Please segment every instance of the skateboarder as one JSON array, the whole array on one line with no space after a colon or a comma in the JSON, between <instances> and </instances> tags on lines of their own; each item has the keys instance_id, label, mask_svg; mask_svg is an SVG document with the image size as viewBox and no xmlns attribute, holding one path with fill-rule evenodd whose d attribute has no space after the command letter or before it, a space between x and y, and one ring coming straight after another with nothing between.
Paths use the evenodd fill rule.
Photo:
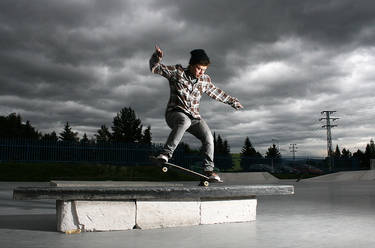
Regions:
<instances>
[{"instance_id":1,"label":"skateboarder","mask_svg":"<svg viewBox=\"0 0 375 248\"><path fill-rule=\"evenodd\" d=\"M171 66L167 66L161 63L163 52L158 46L155 46L155 50L149 62L151 72L162 76L168 79L170 88L170 97L166 109L165 118L168 125L172 130L165 144L162 152L156 157L163 162L168 162L183 136L186 131L198 138L202 142L204 155L203 169L206 175L213 181L221 181L220 177L214 171L214 143L212 134L208 126L199 114L199 105L202 94L205 93L212 98L218 101L228 104L237 110L243 108L237 98L232 97L214 85L211 81L210 77L205 73L210 63L209 57L203 49L196 49L191 52L191 56L188 67L186 68L179 64Z\"/></svg>"}]
</instances>

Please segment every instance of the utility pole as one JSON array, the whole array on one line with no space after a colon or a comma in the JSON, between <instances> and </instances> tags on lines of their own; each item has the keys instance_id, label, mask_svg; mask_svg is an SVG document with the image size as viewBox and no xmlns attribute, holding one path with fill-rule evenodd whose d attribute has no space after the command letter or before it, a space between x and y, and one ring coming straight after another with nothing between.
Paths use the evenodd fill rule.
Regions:
<instances>
[{"instance_id":1,"label":"utility pole","mask_svg":"<svg viewBox=\"0 0 375 248\"><path fill-rule=\"evenodd\" d=\"M325 125L322 126L322 128L326 128L327 132L327 155L330 159L330 170L332 170L332 156L333 152L332 145L332 141L331 128L336 127L338 126L336 125L332 125L331 122L332 121L338 120L340 118L336 118L329 116L334 113L338 111L330 111L326 110L321 112L321 116L322 115L326 114L324 118L320 118L319 121L325 120L326 121Z\"/></svg>"},{"instance_id":2,"label":"utility pole","mask_svg":"<svg viewBox=\"0 0 375 248\"><path fill-rule=\"evenodd\" d=\"M324 113L326 117L318 119L321 121L324 120L326 121L326 124L321 127L327 129L327 156L330 157L332 156L332 150L333 152L332 145L332 141L331 128L336 127L337 127L337 125L333 125L331 124L331 120L334 121L340 118L334 118L329 116L337 111L323 111L321 112L322 116Z\"/></svg>"},{"instance_id":3,"label":"utility pole","mask_svg":"<svg viewBox=\"0 0 375 248\"><path fill-rule=\"evenodd\" d=\"M290 148L291 151L289 152L292 152L293 156L293 160L295 160L295 154L297 151L297 147L298 149L297 144L290 144L289 150Z\"/></svg>"}]
</instances>

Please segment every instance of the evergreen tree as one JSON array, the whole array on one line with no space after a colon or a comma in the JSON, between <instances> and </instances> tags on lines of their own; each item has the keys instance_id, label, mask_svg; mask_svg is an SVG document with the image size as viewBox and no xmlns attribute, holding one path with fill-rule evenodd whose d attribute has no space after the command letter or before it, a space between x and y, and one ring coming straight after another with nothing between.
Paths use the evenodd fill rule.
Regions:
<instances>
[{"instance_id":1,"label":"evergreen tree","mask_svg":"<svg viewBox=\"0 0 375 248\"><path fill-rule=\"evenodd\" d=\"M86 133L85 132L81 140L80 141L81 144L89 144L90 142L90 140L88 138Z\"/></svg>"},{"instance_id":2,"label":"evergreen tree","mask_svg":"<svg viewBox=\"0 0 375 248\"><path fill-rule=\"evenodd\" d=\"M371 139L369 144L367 144L365 152L366 157L370 159L374 159L375 157L375 145L373 140Z\"/></svg>"},{"instance_id":3,"label":"evergreen tree","mask_svg":"<svg viewBox=\"0 0 375 248\"><path fill-rule=\"evenodd\" d=\"M242 169L246 171L248 171L251 166L252 163L256 162L257 157L258 158L260 158L263 156L258 152L256 151L251 142L249 138L250 137L246 137L244 144L241 151L241 160L240 164Z\"/></svg>"},{"instance_id":4,"label":"evergreen tree","mask_svg":"<svg viewBox=\"0 0 375 248\"><path fill-rule=\"evenodd\" d=\"M214 162L216 167L222 170L226 170L232 168L234 164L233 165L232 157L230 153L230 147L227 141L228 140L223 140L219 134L216 140L216 135L214 132Z\"/></svg>"},{"instance_id":5,"label":"evergreen tree","mask_svg":"<svg viewBox=\"0 0 375 248\"><path fill-rule=\"evenodd\" d=\"M9 115L4 117L5 116L0 116L0 137L5 137L12 138L19 137L17 138L35 139L39 139L41 135L38 131L36 131L34 127L33 128L29 120L24 124L22 123L22 119L20 115L15 113L13 113Z\"/></svg>"},{"instance_id":6,"label":"evergreen tree","mask_svg":"<svg viewBox=\"0 0 375 248\"><path fill-rule=\"evenodd\" d=\"M124 107L113 120L113 124L112 129L113 133L112 135L112 139L117 142L141 142L142 138L142 129L141 120L137 118L135 113L133 109Z\"/></svg>"},{"instance_id":7,"label":"evergreen tree","mask_svg":"<svg viewBox=\"0 0 375 248\"><path fill-rule=\"evenodd\" d=\"M145 128L143 135L141 139L141 143L149 145L153 144L152 143L152 139L151 126L148 126L146 130Z\"/></svg>"},{"instance_id":8,"label":"evergreen tree","mask_svg":"<svg viewBox=\"0 0 375 248\"><path fill-rule=\"evenodd\" d=\"M281 155L276 145L274 143L273 145L269 147L267 152L266 153L266 158L276 159L280 159L281 157Z\"/></svg>"},{"instance_id":9,"label":"evergreen tree","mask_svg":"<svg viewBox=\"0 0 375 248\"><path fill-rule=\"evenodd\" d=\"M343 148L342 152L341 155L342 153L341 157L345 159L348 159L352 157L352 155L350 151L345 149L346 148Z\"/></svg>"},{"instance_id":10,"label":"evergreen tree","mask_svg":"<svg viewBox=\"0 0 375 248\"><path fill-rule=\"evenodd\" d=\"M260 153L256 151L251 142L248 136L245 140L244 145L242 148L241 153L241 157L261 157L261 155Z\"/></svg>"},{"instance_id":11,"label":"evergreen tree","mask_svg":"<svg viewBox=\"0 0 375 248\"><path fill-rule=\"evenodd\" d=\"M68 142L77 142L79 141L78 134L77 132L73 132L69 124L69 122L67 122L64 128L63 132L61 132L59 137L61 141Z\"/></svg>"},{"instance_id":12,"label":"evergreen tree","mask_svg":"<svg viewBox=\"0 0 375 248\"><path fill-rule=\"evenodd\" d=\"M22 137L29 139L39 139L41 135L40 133L36 131L34 127L31 126L30 121L28 121L27 119L26 124L22 125L23 129L22 133Z\"/></svg>"},{"instance_id":13,"label":"evergreen tree","mask_svg":"<svg viewBox=\"0 0 375 248\"><path fill-rule=\"evenodd\" d=\"M58 141L58 137L55 131L53 131L53 132L49 134L49 133L44 134L41 139L41 140L46 141L52 142L56 142Z\"/></svg>"},{"instance_id":14,"label":"evergreen tree","mask_svg":"<svg viewBox=\"0 0 375 248\"><path fill-rule=\"evenodd\" d=\"M216 141L216 143L214 143L214 147L215 155L225 155L225 150L223 141L220 135L218 135L218 137Z\"/></svg>"},{"instance_id":15,"label":"evergreen tree","mask_svg":"<svg viewBox=\"0 0 375 248\"><path fill-rule=\"evenodd\" d=\"M103 124L99 130L97 130L97 134L94 135L96 138L97 143L105 143L110 142L112 136L110 132L106 126L104 125Z\"/></svg>"},{"instance_id":16,"label":"evergreen tree","mask_svg":"<svg viewBox=\"0 0 375 248\"><path fill-rule=\"evenodd\" d=\"M338 145L336 145L335 153L334 151L333 153L333 157L337 159L339 159L341 157L341 153Z\"/></svg>"},{"instance_id":17,"label":"evergreen tree","mask_svg":"<svg viewBox=\"0 0 375 248\"><path fill-rule=\"evenodd\" d=\"M223 150L224 154L230 154L230 147L227 140L224 140L223 146Z\"/></svg>"},{"instance_id":18,"label":"evergreen tree","mask_svg":"<svg viewBox=\"0 0 375 248\"><path fill-rule=\"evenodd\" d=\"M366 156L364 152L362 152L359 148L356 153L355 151L353 154L353 158L358 159L360 162L360 168L363 169L369 169L369 162L366 158Z\"/></svg>"}]
</instances>

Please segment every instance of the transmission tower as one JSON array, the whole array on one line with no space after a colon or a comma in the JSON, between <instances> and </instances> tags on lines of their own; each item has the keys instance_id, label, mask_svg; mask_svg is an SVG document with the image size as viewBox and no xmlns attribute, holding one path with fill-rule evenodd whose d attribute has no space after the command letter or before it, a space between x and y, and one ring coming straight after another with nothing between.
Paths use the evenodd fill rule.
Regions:
<instances>
[{"instance_id":1,"label":"transmission tower","mask_svg":"<svg viewBox=\"0 0 375 248\"><path fill-rule=\"evenodd\" d=\"M289 150L290 148L291 151L289 152L292 152L293 156L293 160L295 160L295 154L297 151L297 147L298 149L297 144L290 144Z\"/></svg>"},{"instance_id":2,"label":"transmission tower","mask_svg":"<svg viewBox=\"0 0 375 248\"><path fill-rule=\"evenodd\" d=\"M332 145L332 141L331 128L336 127L338 126L336 125L332 125L331 122L336 120L340 118L334 118L330 116L332 114L336 112L337 111L323 111L322 110L321 115L324 115L324 113L326 117L318 119L321 121L324 120L326 121L326 124L321 127L327 129L327 156L330 157L332 156L332 150L333 152Z\"/></svg>"}]
</instances>

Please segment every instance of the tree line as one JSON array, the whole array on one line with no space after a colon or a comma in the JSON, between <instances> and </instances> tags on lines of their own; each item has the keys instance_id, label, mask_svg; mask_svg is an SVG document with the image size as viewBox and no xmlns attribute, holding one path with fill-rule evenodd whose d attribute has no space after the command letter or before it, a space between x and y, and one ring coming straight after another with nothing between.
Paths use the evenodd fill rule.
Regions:
<instances>
[{"instance_id":1,"label":"tree line","mask_svg":"<svg viewBox=\"0 0 375 248\"><path fill-rule=\"evenodd\" d=\"M85 132L80 139L77 132L74 132L68 121L65 125L62 131L58 133L54 132L44 134L35 129L28 120L24 124L20 115L15 113L10 114L7 116L0 116L0 137L11 138L18 138L42 140L54 142L66 142L90 144L98 144L114 142L148 144L152 144L152 139L151 126L144 128L141 121L136 115L135 111L129 107L123 107L113 118L111 129L104 125L99 128L92 138L89 139ZM369 167L370 159L375 159L375 145L373 140L371 139L364 152L359 149L352 154L347 148L340 150L338 144L333 154L334 159L348 159L355 158L359 160L363 169ZM250 137L246 137L240 154L241 160L241 167L245 168L246 158L259 159L263 158L276 160L281 159L281 155L277 146L273 144L269 147L264 156L254 148L249 138ZM229 169L233 167L233 164L230 150L230 146L227 140L223 139L220 134L214 133L215 163L221 169ZM202 147L197 150L192 149L188 144L181 142L178 149L183 149L186 154L196 154L202 152Z\"/></svg>"},{"instance_id":2,"label":"tree line","mask_svg":"<svg viewBox=\"0 0 375 248\"><path fill-rule=\"evenodd\" d=\"M151 144L152 140L151 125L144 129L140 119L136 115L134 110L130 108L125 107L119 111L113 119L111 130L105 125L101 125L100 129L98 129L95 135L90 140L85 132L80 139L78 132L74 132L69 122L66 123L63 129L59 134L54 131L50 133L42 133L37 130L31 124L29 120L23 123L20 115L15 113L10 114L7 116L0 116L0 137L5 138L20 138L36 140L41 140L55 142L59 142L82 143L93 144L111 142L136 143L147 144Z\"/></svg>"}]
</instances>

